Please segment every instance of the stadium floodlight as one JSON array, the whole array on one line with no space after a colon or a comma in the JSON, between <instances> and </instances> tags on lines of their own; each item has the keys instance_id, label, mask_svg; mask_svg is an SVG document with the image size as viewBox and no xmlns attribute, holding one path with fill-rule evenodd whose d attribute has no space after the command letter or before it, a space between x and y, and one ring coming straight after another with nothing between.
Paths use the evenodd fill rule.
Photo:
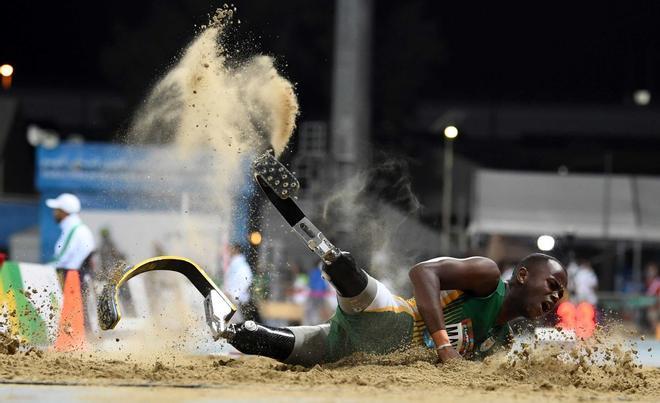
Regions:
<instances>
[{"instance_id":1,"label":"stadium floodlight","mask_svg":"<svg viewBox=\"0 0 660 403\"><path fill-rule=\"evenodd\" d=\"M452 125L445 127L444 132L444 136L448 139L453 139L457 137L458 135L458 129L454 126L450 126Z\"/></svg>"},{"instance_id":2,"label":"stadium floodlight","mask_svg":"<svg viewBox=\"0 0 660 403\"><path fill-rule=\"evenodd\" d=\"M538 237L537 242L538 249L542 251L550 251L554 248L555 244L555 240L552 236L548 235L542 235Z\"/></svg>"},{"instance_id":3,"label":"stadium floodlight","mask_svg":"<svg viewBox=\"0 0 660 403\"><path fill-rule=\"evenodd\" d=\"M2 75L4 77L9 77L13 75L14 70L13 66L12 66L8 64L2 64L4 65L0 66L0 75Z\"/></svg>"},{"instance_id":4,"label":"stadium floodlight","mask_svg":"<svg viewBox=\"0 0 660 403\"><path fill-rule=\"evenodd\" d=\"M640 89L633 92L633 99L636 105L645 106L649 104L651 100L651 92L645 89Z\"/></svg>"},{"instance_id":5,"label":"stadium floodlight","mask_svg":"<svg viewBox=\"0 0 660 403\"><path fill-rule=\"evenodd\" d=\"M5 90L9 90L11 88L12 82L12 77L14 70L13 66L12 66L8 64L4 64L0 66L0 75L2 88Z\"/></svg>"}]
</instances>

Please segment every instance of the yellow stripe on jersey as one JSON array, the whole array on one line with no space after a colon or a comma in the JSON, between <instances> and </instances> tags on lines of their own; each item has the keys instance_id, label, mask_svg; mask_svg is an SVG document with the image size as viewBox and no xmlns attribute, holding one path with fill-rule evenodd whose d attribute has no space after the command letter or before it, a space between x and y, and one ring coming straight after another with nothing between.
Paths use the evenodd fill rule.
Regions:
<instances>
[{"instance_id":1,"label":"yellow stripe on jersey","mask_svg":"<svg viewBox=\"0 0 660 403\"><path fill-rule=\"evenodd\" d=\"M393 298L392 305L368 308L363 312L378 313L388 312L397 313L405 313L411 316L414 319L412 340L413 344L423 343L423 334L426 327L424 322L417 308L417 304L415 298L411 298L407 300L395 295L392 295ZM459 290L447 290L441 292L441 298L440 303L443 308L460 298L463 294L463 292Z\"/></svg>"},{"instance_id":2,"label":"yellow stripe on jersey","mask_svg":"<svg viewBox=\"0 0 660 403\"><path fill-rule=\"evenodd\" d=\"M416 306L414 302L414 298L406 300L401 297L392 294L394 305L383 306L371 308L367 308L364 312L384 312L401 313L405 313L411 316L416 322L422 320L420 315L417 311Z\"/></svg>"},{"instance_id":3,"label":"yellow stripe on jersey","mask_svg":"<svg viewBox=\"0 0 660 403\"><path fill-rule=\"evenodd\" d=\"M450 290L446 291L442 291L440 303L443 308L460 298L464 294L463 291L457 290ZM411 298L407 300L395 296L395 298L402 300L406 305L412 308L413 315L415 318L416 322L422 321L421 315L419 313L417 308L417 304L415 298Z\"/></svg>"},{"instance_id":4,"label":"yellow stripe on jersey","mask_svg":"<svg viewBox=\"0 0 660 403\"><path fill-rule=\"evenodd\" d=\"M423 344L423 336L426 326L418 311L415 298L411 298L404 302L412 308L414 319L415 317L415 322L413 326L412 344ZM457 290L447 290L445 291L441 291L441 296L440 303L443 308L460 298L464 294L463 291Z\"/></svg>"},{"instance_id":5,"label":"yellow stripe on jersey","mask_svg":"<svg viewBox=\"0 0 660 403\"><path fill-rule=\"evenodd\" d=\"M441 305L443 308L463 295L463 291L457 290L448 290L450 291L445 291L441 292Z\"/></svg>"}]
</instances>

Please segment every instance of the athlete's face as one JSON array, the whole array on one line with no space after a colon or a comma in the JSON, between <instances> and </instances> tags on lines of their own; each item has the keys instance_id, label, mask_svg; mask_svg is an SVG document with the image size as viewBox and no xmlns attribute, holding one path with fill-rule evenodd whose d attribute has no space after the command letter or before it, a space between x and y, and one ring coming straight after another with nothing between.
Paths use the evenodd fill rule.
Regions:
<instances>
[{"instance_id":1,"label":"athlete's face","mask_svg":"<svg viewBox=\"0 0 660 403\"><path fill-rule=\"evenodd\" d=\"M548 260L547 262L537 263L535 267L531 270L525 267L520 268L516 277L514 280L520 283L522 287L523 316L532 319L538 318L554 310L558 302L562 298L567 285L567 278L566 273L560 264L553 260Z\"/></svg>"}]
</instances>

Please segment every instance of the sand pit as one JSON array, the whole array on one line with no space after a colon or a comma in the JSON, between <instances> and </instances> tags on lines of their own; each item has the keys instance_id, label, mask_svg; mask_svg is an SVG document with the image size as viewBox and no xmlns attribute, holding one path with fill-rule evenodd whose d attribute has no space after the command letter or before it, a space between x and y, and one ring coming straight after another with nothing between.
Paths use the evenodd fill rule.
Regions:
<instances>
[{"instance_id":1,"label":"sand pit","mask_svg":"<svg viewBox=\"0 0 660 403\"><path fill-rule=\"evenodd\" d=\"M576 355L577 359L567 363L552 352L539 353L526 346L513 356L497 355L482 362L457 361L444 365L436 364L433 355L426 350L413 350L382 356L352 356L340 362L309 368L285 365L266 358L205 356L192 357L174 352L149 357L132 354L113 354L111 359L107 354L70 353L64 354L22 351L0 355L0 377L4 384L62 385L88 388L111 385L116 392L104 391L115 397L127 393L124 386L156 388L149 398L183 399L223 398L228 399L263 399L271 397L280 400L295 398L303 400L435 400L444 396L451 396L452 401L472 401L486 399L490 401L531 401L541 399L569 401L594 400L658 401L660 397L660 368L641 368L633 363L628 352L617 351L616 346L609 350L611 361L595 364L589 363L589 353Z\"/></svg>"}]
</instances>

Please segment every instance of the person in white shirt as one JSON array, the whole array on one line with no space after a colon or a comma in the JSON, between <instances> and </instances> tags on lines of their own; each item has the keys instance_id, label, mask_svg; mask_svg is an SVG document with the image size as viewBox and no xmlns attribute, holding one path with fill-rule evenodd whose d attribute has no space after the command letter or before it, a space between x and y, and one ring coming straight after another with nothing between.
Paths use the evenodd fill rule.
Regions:
<instances>
[{"instance_id":1,"label":"person in white shirt","mask_svg":"<svg viewBox=\"0 0 660 403\"><path fill-rule=\"evenodd\" d=\"M59 225L62 232L54 247L54 255L52 265L56 268L62 287L68 270L76 270L80 271L80 278L90 275L90 271L91 257L95 249L95 244L93 235L91 231L81 220L78 214L81 210L81 204L79 199L75 195L68 193L63 193L56 198L47 200L46 205L53 210L53 216Z\"/></svg>"},{"instance_id":2,"label":"person in white shirt","mask_svg":"<svg viewBox=\"0 0 660 403\"><path fill-rule=\"evenodd\" d=\"M596 292L598 285L598 279L589 261L585 260L579 263L579 265L574 275L575 291L575 303L586 302L596 307L598 300Z\"/></svg>"},{"instance_id":3,"label":"person in white shirt","mask_svg":"<svg viewBox=\"0 0 660 403\"><path fill-rule=\"evenodd\" d=\"M246 259L241 250L241 246L235 243L229 246L230 262L224 277L224 288L230 299L233 299L239 307L239 311L244 318L250 318L258 316L256 309L252 303L251 298L251 292L250 288L252 284L253 278L252 271Z\"/></svg>"},{"instance_id":4,"label":"person in white shirt","mask_svg":"<svg viewBox=\"0 0 660 403\"><path fill-rule=\"evenodd\" d=\"M576 286L575 279L576 275L580 268L580 264L575 260L571 260L568 264L566 268L567 273L568 277L568 289L571 300L576 300Z\"/></svg>"}]
</instances>

